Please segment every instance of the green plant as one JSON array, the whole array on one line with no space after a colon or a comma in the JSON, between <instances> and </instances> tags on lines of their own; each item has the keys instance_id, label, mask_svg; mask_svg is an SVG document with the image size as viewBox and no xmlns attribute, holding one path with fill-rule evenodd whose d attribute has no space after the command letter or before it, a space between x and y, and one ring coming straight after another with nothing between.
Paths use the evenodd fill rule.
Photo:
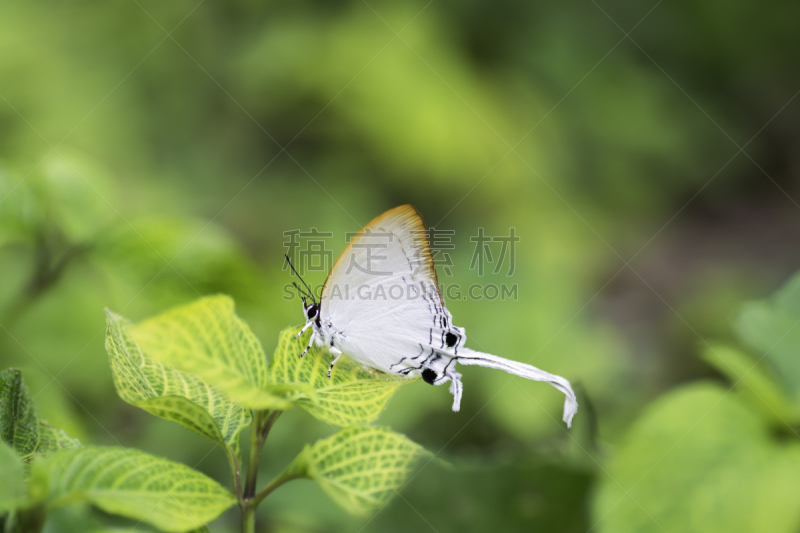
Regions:
<instances>
[{"instance_id":1,"label":"green plant","mask_svg":"<svg viewBox=\"0 0 800 533\"><path fill-rule=\"evenodd\" d=\"M630 430L615 459L611 461L599 483L594 505L598 531L620 533L639 532L684 531L707 533L765 531L792 533L800 528L800 493L795 489L800 473L800 375L797 355L800 350L800 274L791 280L770 299L744 304L734 322L734 328L743 346L737 347L715 343L703 343L701 357L731 383L726 387L708 380L685 385L664 395L646 409Z\"/></svg>"},{"instance_id":2,"label":"green plant","mask_svg":"<svg viewBox=\"0 0 800 533\"><path fill-rule=\"evenodd\" d=\"M418 458L426 453L422 447L387 428L369 425L379 414L392 394L407 380L375 373L346 360L338 365L329 381L327 354L315 349L298 358L306 340L294 338L297 328L283 330L270 366L258 339L234 312L234 302L226 296L213 296L174 309L135 325L116 313L107 312L106 346L116 390L123 400L161 418L173 421L217 443L227 454L231 470L232 491L187 466L129 448L86 446L51 426L39 416L19 371L11 368L0 374L0 403L1 411L0 476L14 481L0 489L0 513L4 513L7 531L39 531L50 510L84 500L105 511L144 522L166 531L205 530L205 525L237 502L242 514L242 532L254 532L257 505L282 484L297 478L313 479L339 505L353 514L366 514L387 502L404 483ZM257 482L259 458L270 430L282 412L298 406L339 431L304 448L280 475L259 490ZM240 435L247 426L251 429L247 451L243 453Z\"/></svg>"}]
</instances>

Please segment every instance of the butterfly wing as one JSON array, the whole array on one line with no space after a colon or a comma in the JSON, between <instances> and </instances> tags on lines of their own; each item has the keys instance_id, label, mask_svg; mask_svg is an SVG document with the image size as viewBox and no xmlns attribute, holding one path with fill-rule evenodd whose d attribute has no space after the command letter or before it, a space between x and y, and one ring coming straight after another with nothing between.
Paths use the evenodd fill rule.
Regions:
<instances>
[{"instance_id":1,"label":"butterfly wing","mask_svg":"<svg viewBox=\"0 0 800 533\"><path fill-rule=\"evenodd\" d=\"M404 205L386 212L372 221L353 237L335 264L325 283L322 294L321 319L323 323L330 323L337 332L341 350L359 362L386 372L417 376L426 353L430 356L431 346L447 347L448 333L457 335L460 329L452 327L452 317L445 307L438 286L425 226L414 206Z\"/></svg>"},{"instance_id":2,"label":"butterfly wing","mask_svg":"<svg viewBox=\"0 0 800 533\"><path fill-rule=\"evenodd\" d=\"M578 406L575 395L566 379L548 373L529 365L464 348L466 338L464 330L452 324L452 317L444 304L438 285L425 227L420 215L411 205L404 205L386 212L372 221L353 238L335 264L323 287L320 318L324 326L330 330L337 348L360 363L385 372L415 377L420 375L429 383L438 385L450 380L454 397L453 410L458 412L462 393L461 375L455 370L456 363L497 368L528 379L548 382L566 394L563 419L569 426Z\"/></svg>"},{"instance_id":3,"label":"butterfly wing","mask_svg":"<svg viewBox=\"0 0 800 533\"><path fill-rule=\"evenodd\" d=\"M349 298L343 298L345 288L363 286L372 287L397 281L401 283L430 282L436 287L437 281L434 264L427 237L427 232L419 212L412 205L404 205L390 210L375 218L353 237L335 263L325 282L322 297L328 296L327 308L329 313L334 314L336 308L342 300L353 300ZM436 290L436 299L443 305L442 297ZM341 294L337 297L337 289L341 289Z\"/></svg>"}]
</instances>

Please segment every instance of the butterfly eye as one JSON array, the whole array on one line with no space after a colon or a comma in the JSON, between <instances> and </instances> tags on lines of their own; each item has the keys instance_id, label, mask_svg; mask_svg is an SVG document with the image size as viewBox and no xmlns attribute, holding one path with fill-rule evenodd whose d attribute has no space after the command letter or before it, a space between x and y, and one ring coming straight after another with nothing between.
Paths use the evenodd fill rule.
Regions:
<instances>
[{"instance_id":1,"label":"butterfly eye","mask_svg":"<svg viewBox=\"0 0 800 533\"><path fill-rule=\"evenodd\" d=\"M308 306L306 310L308 320L315 318L318 312L318 304L313 304L309 306Z\"/></svg>"},{"instance_id":2,"label":"butterfly eye","mask_svg":"<svg viewBox=\"0 0 800 533\"><path fill-rule=\"evenodd\" d=\"M438 376L434 371L426 367L421 374L424 381L429 384L433 385Z\"/></svg>"}]
</instances>

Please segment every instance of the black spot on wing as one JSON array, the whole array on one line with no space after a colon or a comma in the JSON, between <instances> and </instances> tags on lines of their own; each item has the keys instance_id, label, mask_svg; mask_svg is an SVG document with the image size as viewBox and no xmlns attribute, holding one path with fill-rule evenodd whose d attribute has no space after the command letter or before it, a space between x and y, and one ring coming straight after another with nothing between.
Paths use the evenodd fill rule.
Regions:
<instances>
[{"instance_id":1,"label":"black spot on wing","mask_svg":"<svg viewBox=\"0 0 800 533\"><path fill-rule=\"evenodd\" d=\"M457 344L458 340L458 336L453 333L448 331L445 336L445 340L447 347L452 348Z\"/></svg>"},{"instance_id":2,"label":"black spot on wing","mask_svg":"<svg viewBox=\"0 0 800 533\"><path fill-rule=\"evenodd\" d=\"M429 384L433 385L438 376L435 371L425 367L421 374L424 381Z\"/></svg>"}]
</instances>

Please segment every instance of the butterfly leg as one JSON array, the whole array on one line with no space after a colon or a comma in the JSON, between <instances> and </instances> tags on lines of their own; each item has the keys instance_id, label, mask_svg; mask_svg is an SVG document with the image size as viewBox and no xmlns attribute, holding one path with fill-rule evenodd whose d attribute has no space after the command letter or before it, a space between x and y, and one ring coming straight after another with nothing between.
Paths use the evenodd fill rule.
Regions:
<instances>
[{"instance_id":1,"label":"butterfly leg","mask_svg":"<svg viewBox=\"0 0 800 533\"><path fill-rule=\"evenodd\" d=\"M308 328L312 326L313 322L314 321L308 320L305 324L301 330L295 335L294 339L296 339L300 337Z\"/></svg>"},{"instance_id":2,"label":"butterfly leg","mask_svg":"<svg viewBox=\"0 0 800 533\"><path fill-rule=\"evenodd\" d=\"M314 342L315 338L316 332L312 332L307 346L299 356L301 358L305 355L312 346Z\"/></svg>"},{"instance_id":3,"label":"butterfly leg","mask_svg":"<svg viewBox=\"0 0 800 533\"><path fill-rule=\"evenodd\" d=\"M335 357L330 366L328 372L328 379L331 379L331 373L334 366L338 361L342 354L341 350L338 349L333 346L331 346L329 351L334 355L335 355Z\"/></svg>"}]
</instances>

